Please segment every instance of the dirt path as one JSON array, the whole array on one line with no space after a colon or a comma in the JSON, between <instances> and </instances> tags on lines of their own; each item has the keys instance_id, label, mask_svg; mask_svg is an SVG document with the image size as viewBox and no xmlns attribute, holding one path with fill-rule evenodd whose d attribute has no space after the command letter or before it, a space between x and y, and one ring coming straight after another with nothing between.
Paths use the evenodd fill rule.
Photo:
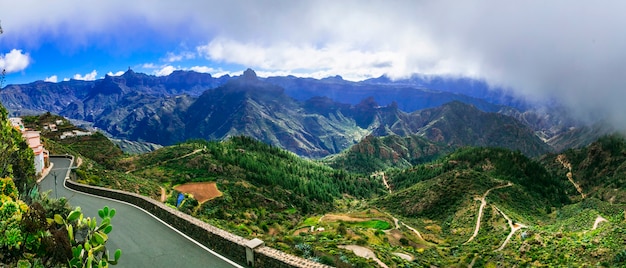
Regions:
<instances>
[{"instance_id":1,"label":"dirt path","mask_svg":"<svg viewBox=\"0 0 626 268\"><path fill-rule=\"evenodd\" d=\"M421 234L415 229L409 226L402 222L401 224L403 225L407 228L415 233L420 239L425 241Z\"/></svg>"},{"instance_id":2,"label":"dirt path","mask_svg":"<svg viewBox=\"0 0 626 268\"><path fill-rule=\"evenodd\" d=\"M593 230L597 229L598 225L602 222L607 222L607 220L601 216L598 216L595 221L592 229Z\"/></svg>"},{"instance_id":3,"label":"dirt path","mask_svg":"<svg viewBox=\"0 0 626 268\"><path fill-rule=\"evenodd\" d=\"M368 248L356 245L341 245L337 246L340 248L347 249L353 251L355 255L368 259L372 259L377 262L379 266L385 268L389 268L388 266L379 259L378 259L376 255L373 251Z\"/></svg>"},{"instance_id":4,"label":"dirt path","mask_svg":"<svg viewBox=\"0 0 626 268\"><path fill-rule=\"evenodd\" d=\"M163 202L167 201L166 200L166 196L167 197L165 188L161 187L160 186L161 194L160 201Z\"/></svg>"},{"instance_id":5,"label":"dirt path","mask_svg":"<svg viewBox=\"0 0 626 268\"><path fill-rule=\"evenodd\" d=\"M475 256L467 267L469 268L473 268L473 265L474 267L476 261L478 257L479 256Z\"/></svg>"},{"instance_id":6,"label":"dirt path","mask_svg":"<svg viewBox=\"0 0 626 268\"><path fill-rule=\"evenodd\" d=\"M391 188L387 181L387 179L384 172L382 171L378 171L380 172L375 172L370 176L374 176L376 177L381 176L382 178L383 183L386 188L389 192L391 195L392 191Z\"/></svg>"},{"instance_id":7,"label":"dirt path","mask_svg":"<svg viewBox=\"0 0 626 268\"><path fill-rule=\"evenodd\" d=\"M513 223L512 221L505 213L495 206L493 206L497 211L503 215L503 216L507 221L511 229L511 231L500 247L494 251L501 251L508 243L516 231L522 228L527 228L527 226L523 224L519 223Z\"/></svg>"},{"instance_id":8,"label":"dirt path","mask_svg":"<svg viewBox=\"0 0 626 268\"><path fill-rule=\"evenodd\" d=\"M568 173L566 175L569 181L573 184L576 189L581 195L582 198L584 199L586 196L583 192L581 187L573 180L572 166L571 165L564 154L562 154L557 156L556 161L563 165L564 168L568 169Z\"/></svg>"},{"instance_id":9,"label":"dirt path","mask_svg":"<svg viewBox=\"0 0 626 268\"><path fill-rule=\"evenodd\" d=\"M417 237L424 241L425 241L420 232L414 228L410 226L409 226L403 222L401 222L396 218L392 215L388 213L386 213L387 215L393 219L395 225L395 229L399 229L401 224L411 231L416 234Z\"/></svg>"},{"instance_id":10,"label":"dirt path","mask_svg":"<svg viewBox=\"0 0 626 268\"><path fill-rule=\"evenodd\" d=\"M160 165L168 162L181 159L198 153L204 150L205 149L197 149L192 152L182 156L167 160L158 163L155 165ZM127 171L124 173L128 174L137 170L138 169L132 169ZM143 168L147 168L148 167L143 167ZM149 167L151 166L147 166Z\"/></svg>"},{"instance_id":11,"label":"dirt path","mask_svg":"<svg viewBox=\"0 0 626 268\"><path fill-rule=\"evenodd\" d=\"M476 226L473 234L465 243L465 244L470 242L471 241L477 236L479 231L484 208L486 205L486 200L485 200L490 191L501 188L509 187L513 185L510 181L508 184L494 187L487 190L480 199L476 199L481 201L481 205L480 205L476 223Z\"/></svg>"},{"instance_id":12,"label":"dirt path","mask_svg":"<svg viewBox=\"0 0 626 268\"><path fill-rule=\"evenodd\" d=\"M408 254L397 252L393 252L392 254L396 256L406 260L410 262L414 260L414 257Z\"/></svg>"}]
</instances>

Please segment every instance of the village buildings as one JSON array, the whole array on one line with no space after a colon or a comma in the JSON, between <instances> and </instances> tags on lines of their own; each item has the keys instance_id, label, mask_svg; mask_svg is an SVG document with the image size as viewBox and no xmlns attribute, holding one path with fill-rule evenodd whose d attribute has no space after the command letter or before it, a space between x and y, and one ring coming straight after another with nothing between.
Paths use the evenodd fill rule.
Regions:
<instances>
[{"instance_id":1,"label":"village buildings","mask_svg":"<svg viewBox=\"0 0 626 268\"><path fill-rule=\"evenodd\" d=\"M13 127L20 131L22 133L22 137L24 138L31 149L32 149L35 156L34 159L34 164L37 176L40 176L44 168L48 166L49 162L49 152L46 150L41 142L40 131L27 130L24 126L21 118L14 117L9 119Z\"/></svg>"}]
</instances>

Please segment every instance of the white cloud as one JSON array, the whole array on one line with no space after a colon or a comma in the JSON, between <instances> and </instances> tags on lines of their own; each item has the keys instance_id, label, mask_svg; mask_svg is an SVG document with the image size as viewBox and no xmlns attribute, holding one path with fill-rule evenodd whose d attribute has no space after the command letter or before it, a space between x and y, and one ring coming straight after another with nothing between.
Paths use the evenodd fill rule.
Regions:
<instances>
[{"instance_id":1,"label":"white cloud","mask_svg":"<svg viewBox=\"0 0 626 268\"><path fill-rule=\"evenodd\" d=\"M64 78L63 81L65 82L70 81L70 78Z\"/></svg>"},{"instance_id":2,"label":"white cloud","mask_svg":"<svg viewBox=\"0 0 626 268\"><path fill-rule=\"evenodd\" d=\"M251 67L263 71L279 74L301 74L305 76L320 78L339 74L350 80L361 80L384 74L393 74L404 64L405 58L400 52L388 50L374 51L366 51L342 44L332 44L319 48L308 45L281 44L272 46L264 46L224 39L215 39L208 44L197 48L198 52L209 60L213 61L238 64Z\"/></svg>"},{"instance_id":3,"label":"white cloud","mask_svg":"<svg viewBox=\"0 0 626 268\"><path fill-rule=\"evenodd\" d=\"M124 74L124 71L119 71L115 73L109 72L106 74L109 76L120 76Z\"/></svg>"},{"instance_id":4,"label":"white cloud","mask_svg":"<svg viewBox=\"0 0 626 268\"><path fill-rule=\"evenodd\" d=\"M84 75L76 74L73 77L73 79L78 80L93 81L96 79L97 75L97 74L96 70L94 70L90 73L88 73Z\"/></svg>"},{"instance_id":5,"label":"white cloud","mask_svg":"<svg viewBox=\"0 0 626 268\"><path fill-rule=\"evenodd\" d=\"M158 66L153 63L145 63L141 65L142 68L147 69L154 69L159 68Z\"/></svg>"},{"instance_id":6,"label":"white cloud","mask_svg":"<svg viewBox=\"0 0 626 268\"><path fill-rule=\"evenodd\" d=\"M0 69L4 69L8 73L12 73L21 71L27 68L31 61L30 56L26 53L27 54L22 53L22 50L13 49L8 53L0 56Z\"/></svg>"},{"instance_id":7,"label":"white cloud","mask_svg":"<svg viewBox=\"0 0 626 268\"><path fill-rule=\"evenodd\" d=\"M57 75L51 75L53 76L47 77L43 80L46 82L58 83L56 82L58 82L58 78Z\"/></svg>"},{"instance_id":8,"label":"white cloud","mask_svg":"<svg viewBox=\"0 0 626 268\"><path fill-rule=\"evenodd\" d=\"M224 75L236 76L240 75L244 72L240 70L236 71L228 71L221 68L217 68L206 66L202 66L198 65L190 67L175 66L167 64L161 65L157 65L153 63L145 63L140 67L148 69L147 73L151 73L157 76L166 76L172 73L177 70L190 71L194 71L200 73L206 73L210 74L214 77L220 77ZM270 72L265 72L261 71L256 73L261 73L265 74Z\"/></svg>"},{"instance_id":9,"label":"white cloud","mask_svg":"<svg viewBox=\"0 0 626 268\"><path fill-rule=\"evenodd\" d=\"M155 70L155 75L158 76L166 76L170 74L176 70L176 68L170 65L165 65L167 66L164 66L160 69L156 71Z\"/></svg>"},{"instance_id":10,"label":"white cloud","mask_svg":"<svg viewBox=\"0 0 626 268\"><path fill-rule=\"evenodd\" d=\"M204 66L194 66L188 69L199 73L210 73L208 74L214 73L219 71L215 69L210 67Z\"/></svg>"},{"instance_id":11,"label":"white cloud","mask_svg":"<svg viewBox=\"0 0 626 268\"><path fill-rule=\"evenodd\" d=\"M165 58L162 59L163 61L171 63L174 62L178 62L180 61L193 59L196 57L196 53L192 52L182 52L177 54L172 52L168 52L165 57Z\"/></svg>"}]
</instances>

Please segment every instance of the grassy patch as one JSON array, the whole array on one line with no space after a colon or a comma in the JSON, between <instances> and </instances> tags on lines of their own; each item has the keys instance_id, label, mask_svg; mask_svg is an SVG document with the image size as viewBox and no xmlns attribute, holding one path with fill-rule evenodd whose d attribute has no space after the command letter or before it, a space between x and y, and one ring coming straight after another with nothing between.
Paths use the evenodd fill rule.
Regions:
<instances>
[{"instance_id":1,"label":"grassy patch","mask_svg":"<svg viewBox=\"0 0 626 268\"><path fill-rule=\"evenodd\" d=\"M283 211L286 212L284 213L291 215L295 214L296 212L297 214L297 209L295 208L290 208Z\"/></svg>"},{"instance_id":2,"label":"grassy patch","mask_svg":"<svg viewBox=\"0 0 626 268\"><path fill-rule=\"evenodd\" d=\"M352 224L352 225L360 227L375 229L382 230L386 230L391 228L391 224L389 222L381 220L368 220L370 221L356 222Z\"/></svg>"},{"instance_id":3,"label":"grassy patch","mask_svg":"<svg viewBox=\"0 0 626 268\"><path fill-rule=\"evenodd\" d=\"M304 220L301 226L312 226L317 224L319 220L320 217L313 216L315 217L310 217Z\"/></svg>"}]
</instances>

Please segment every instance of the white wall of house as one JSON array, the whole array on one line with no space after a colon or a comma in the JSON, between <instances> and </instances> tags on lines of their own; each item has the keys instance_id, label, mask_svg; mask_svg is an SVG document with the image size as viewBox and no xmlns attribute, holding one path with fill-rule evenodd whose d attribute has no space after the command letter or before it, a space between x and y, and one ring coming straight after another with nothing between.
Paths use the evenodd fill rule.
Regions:
<instances>
[{"instance_id":1,"label":"white wall of house","mask_svg":"<svg viewBox=\"0 0 626 268\"><path fill-rule=\"evenodd\" d=\"M36 174L40 174L43 170L44 166L44 153L40 153L39 155L35 155L34 159L34 163Z\"/></svg>"}]
</instances>

